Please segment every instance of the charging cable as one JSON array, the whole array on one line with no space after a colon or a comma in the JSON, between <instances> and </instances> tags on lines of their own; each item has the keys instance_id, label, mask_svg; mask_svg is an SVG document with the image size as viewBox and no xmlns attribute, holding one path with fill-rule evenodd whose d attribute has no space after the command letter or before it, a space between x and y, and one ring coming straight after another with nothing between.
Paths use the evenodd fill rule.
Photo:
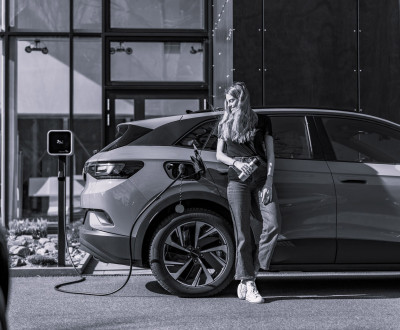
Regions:
<instances>
[{"instance_id":1,"label":"charging cable","mask_svg":"<svg viewBox=\"0 0 400 330\"><path fill-rule=\"evenodd\" d=\"M149 202L141 211L137 216L130 230L129 237L129 255L130 267L128 275L125 281L122 286L115 290L107 293L93 293L85 292L71 291L60 289L62 287L82 282L86 280L86 277L83 276L78 272L70 254L67 239L66 242L67 250L72 264L74 268L77 273L81 278L77 280L63 283L59 284L54 287L57 291L65 293L82 295L99 296L104 296L111 295L119 291L126 286L131 276L132 272L133 265L132 260L132 241L131 239L135 223L145 211L167 191L174 183L180 179L187 179L192 177L198 174L197 170L192 175L184 176L183 174L185 170L185 164L180 164L178 169L179 171L179 175L162 191Z\"/></svg>"}]
</instances>

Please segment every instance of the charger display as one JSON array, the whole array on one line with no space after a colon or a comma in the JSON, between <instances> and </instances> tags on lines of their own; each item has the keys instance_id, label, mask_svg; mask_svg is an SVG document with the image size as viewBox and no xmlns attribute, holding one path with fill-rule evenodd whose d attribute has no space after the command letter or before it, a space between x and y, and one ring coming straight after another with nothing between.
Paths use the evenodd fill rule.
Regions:
<instances>
[{"instance_id":1,"label":"charger display","mask_svg":"<svg viewBox=\"0 0 400 330\"><path fill-rule=\"evenodd\" d=\"M74 140L72 131L68 130L50 130L47 134L47 151L49 155L54 156L69 156L73 155L74 151Z\"/></svg>"}]
</instances>

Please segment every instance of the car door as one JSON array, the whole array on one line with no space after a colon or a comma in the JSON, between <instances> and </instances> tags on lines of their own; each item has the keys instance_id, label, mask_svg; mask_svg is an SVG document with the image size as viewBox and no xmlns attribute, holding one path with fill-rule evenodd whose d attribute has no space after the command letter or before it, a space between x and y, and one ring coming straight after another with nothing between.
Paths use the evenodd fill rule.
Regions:
<instances>
[{"instance_id":1,"label":"car door","mask_svg":"<svg viewBox=\"0 0 400 330\"><path fill-rule=\"evenodd\" d=\"M400 262L400 129L366 119L331 117L326 116L318 119L319 125L323 126L325 130L324 134L330 154L328 164L333 176L337 197L337 253L336 264L384 264Z\"/></svg>"},{"instance_id":2,"label":"car door","mask_svg":"<svg viewBox=\"0 0 400 330\"><path fill-rule=\"evenodd\" d=\"M273 257L271 266L294 264L325 264L334 263L336 247L336 200L332 176L322 154L313 120L309 123L303 115L280 116L270 116L275 144L276 165L274 179L283 220L281 233ZM196 127L191 131L180 141L179 145L190 146L195 142L201 150L201 155L207 167L211 187L215 184L221 196L226 199L227 195L226 189L228 184L227 175L228 167L217 161L215 153L217 141L217 121L210 120ZM207 180L203 180L202 184L207 184Z\"/></svg>"},{"instance_id":3,"label":"car door","mask_svg":"<svg viewBox=\"0 0 400 330\"><path fill-rule=\"evenodd\" d=\"M282 218L282 224L281 231L271 264L273 266L295 264L329 264L334 263L336 248L336 199L332 177L328 167L323 157L313 121L302 115L270 116L272 124L276 162L274 178L274 182L277 192Z\"/></svg>"}]
</instances>

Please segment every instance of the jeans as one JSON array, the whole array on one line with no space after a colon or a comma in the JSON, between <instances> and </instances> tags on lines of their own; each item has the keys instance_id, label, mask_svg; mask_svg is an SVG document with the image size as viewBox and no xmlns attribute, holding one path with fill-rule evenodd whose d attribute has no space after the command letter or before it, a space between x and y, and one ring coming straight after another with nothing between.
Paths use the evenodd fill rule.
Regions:
<instances>
[{"instance_id":1,"label":"jeans","mask_svg":"<svg viewBox=\"0 0 400 330\"><path fill-rule=\"evenodd\" d=\"M235 280L254 279L260 267L268 271L272 256L279 234L281 219L275 188L273 186L273 196L272 201L265 206L262 202L261 191L266 181L267 175L267 168L263 163L245 182L231 180L228 184L227 194L232 217L235 223L236 253L236 269Z\"/></svg>"}]
</instances>

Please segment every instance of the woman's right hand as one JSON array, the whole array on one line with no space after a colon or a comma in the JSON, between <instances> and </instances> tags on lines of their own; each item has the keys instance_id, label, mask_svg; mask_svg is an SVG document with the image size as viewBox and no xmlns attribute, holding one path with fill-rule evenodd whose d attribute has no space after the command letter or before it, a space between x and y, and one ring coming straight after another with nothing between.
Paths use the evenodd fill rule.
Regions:
<instances>
[{"instance_id":1,"label":"woman's right hand","mask_svg":"<svg viewBox=\"0 0 400 330\"><path fill-rule=\"evenodd\" d=\"M251 175L252 171L251 172L251 167L248 163L237 161L235 161L234 166L242 172L243 172L247 175Z\"/></svg>"}]
</instances>

